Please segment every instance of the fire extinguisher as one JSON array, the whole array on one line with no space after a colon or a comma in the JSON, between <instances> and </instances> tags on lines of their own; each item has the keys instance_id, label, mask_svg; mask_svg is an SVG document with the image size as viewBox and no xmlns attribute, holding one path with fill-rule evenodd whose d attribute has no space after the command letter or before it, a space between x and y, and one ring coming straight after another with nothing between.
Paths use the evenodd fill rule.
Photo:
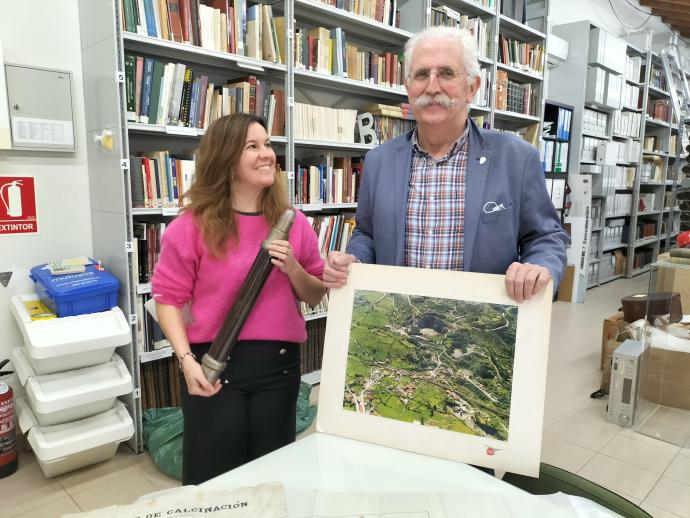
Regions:
<instances>
[{"instance_id":1,"label":"fire extinguisher","mask_svg":"<svg viewBox=\"0 0 690 518\"><path fill-rule=\"evenodd\" d=\"M21 217L23 212L22 207L21 192L22 180L15 180L0 187L0 198L2 201L8 216L11 217Z\"/></svg>"},{"instance_id":2,"label":"fire extinguisher","mask_svg":"<svg viewBox=\"0 0 690 518\"><path fill-rule=\"evenodd\" d=\"M0 382L0 479L12 474L18 469L18 459L16 445L16 432L14 416L14 401L12 388L4 382ZM0 370L4 367L9 360L6 359L0 362ZM8 375L14 373L11 371L0 371L0 375Z\"/></svg>"}]
</instances>

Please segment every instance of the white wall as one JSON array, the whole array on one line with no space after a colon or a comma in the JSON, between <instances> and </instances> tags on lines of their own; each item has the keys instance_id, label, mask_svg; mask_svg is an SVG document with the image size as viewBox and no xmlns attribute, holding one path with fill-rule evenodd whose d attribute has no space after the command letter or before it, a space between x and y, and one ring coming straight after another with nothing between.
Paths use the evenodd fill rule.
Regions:
<instances>
[{"instance_id":1,"label":"white wall","mask_svg":"<svg viewBox=\"0 0 690 518\"><path fill-rule=\"evenodd\" d=\"M627 28L617 19L612 10L608 0L551 0L550 9L550 22L551 26L583 20L588 20L614 34L623 37L632 32L637 32ZM610 0L618 16L629 27L639 27L649 16L637 10L624 0ZM647 29L652 29L654 34L653 49L659 52L668 41L671 31L669 27L664 24L658 16L652 16L649 20L639 31L643 31ZM690 58L690 46L679 39L678 44L682 54ZM646 12L650 11L649 7L639 6L638 0L630 0L631 3Z\"/></svg>"},{"instance_id":2,"label":"white wall","mask_svg":"<svg viewBox=\"0 0 690 518\"><path fill-rule=\"evenodd\" d=\"M0 30L5 62L72 71L73 106L76 153L51 153L0 151L0 175L34 175L36 180L39 235L0 236L0 272L12 271L13 275L7 288L0 287L0 359L7 358L11 349L21 343L21 336L9 309L10 295L32 292L32 284L28 277L30 267L56 259L81 255L91 255L92 247L88 175L85 141L84 103L78 10L76 0L34 0L30 1L0 0Z\"/></svg>"}]
</instances>

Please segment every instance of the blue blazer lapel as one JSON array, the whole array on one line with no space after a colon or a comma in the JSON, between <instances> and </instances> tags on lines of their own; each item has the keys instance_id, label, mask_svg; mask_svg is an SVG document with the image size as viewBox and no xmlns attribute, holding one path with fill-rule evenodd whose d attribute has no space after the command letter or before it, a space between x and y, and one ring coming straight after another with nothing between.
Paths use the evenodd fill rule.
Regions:
<instances>
[{"instance_id":1,"label":"blue blazer lapel","mask_svg":"<svg viewBox=\"0 0 690 518\"><path fill-rule=\"evenodd\" d=\"M468 117L470 126L469 137L469 151L466 175L464 210L464 238L463 261L463 270L469 271L472 263L474 244L477 238L477 233L482 210L486 182L491 170L491 151L485 147L485 142L474 122Z\"/></svg>"},{"instance_id":2,"label":"blue blazer lapel","mask_svg":"<svg viewBox=\"0 0 690 518\"><path fill-rule=\"evenodd\" d=\"M395 235L390 237L396 245L395 254L395 265L404 265L405 257L405 238L407 202L411 175L412 147L412 135L413 131L409 131L404 139L400 139L398 145L395 149L395 154L393 167L394 175L399 179L394 182L395 188L394 198L395 216Z\"/></svg>"}]
</instances>

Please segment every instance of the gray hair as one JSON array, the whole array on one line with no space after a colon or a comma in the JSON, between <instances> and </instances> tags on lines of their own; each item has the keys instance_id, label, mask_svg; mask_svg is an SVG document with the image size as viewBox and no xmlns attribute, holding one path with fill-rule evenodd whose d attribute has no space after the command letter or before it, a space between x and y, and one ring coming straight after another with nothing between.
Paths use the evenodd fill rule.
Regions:
<instances>
[{"instance_id":1,"label":"gray hair","mask_svg":"<svg viewBox=\"0 0 690 518\"><path fill-rule=\"evenodd\" d=\"M412 58L415 48L419 42L431 40L449 40L463 50L464 62L464 67L468 84L471 84L480 73L480 68L478 60L478 52L475 36L466 29L438 26L440 27L431 27L412 36L405 45L404 57L405 63L405 77L409 77Z\"/></svg>"}]
</instances>

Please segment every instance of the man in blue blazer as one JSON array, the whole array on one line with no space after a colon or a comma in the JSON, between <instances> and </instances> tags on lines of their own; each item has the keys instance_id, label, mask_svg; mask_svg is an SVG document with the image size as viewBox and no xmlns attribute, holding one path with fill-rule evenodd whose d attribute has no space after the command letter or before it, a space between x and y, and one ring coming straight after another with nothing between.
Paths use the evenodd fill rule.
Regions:
<instances>
[{"instance_id":1,"label":"man in blue blazer","mask_svg":"<svg viewBox=\"0 0 690 518\"><path fill-rule=\"evenodd\" d=\"M507 294L519 303L539 292L552 278L556 289L561 280L565 266L567 238L547 191L537 149L513 134L479 129L468 116L469 106L480 85L479 66L474 36L463 30L435 27L413 36L405 47L406 88L417 124L416 129L379 146L367 154L362 175L356 219L357 225L348 245L347 253L333 252L328 257L323 277L326 287L340 287L346 283L349 263L356 262L505 274Z\"/></svg>"}]
</instances>

